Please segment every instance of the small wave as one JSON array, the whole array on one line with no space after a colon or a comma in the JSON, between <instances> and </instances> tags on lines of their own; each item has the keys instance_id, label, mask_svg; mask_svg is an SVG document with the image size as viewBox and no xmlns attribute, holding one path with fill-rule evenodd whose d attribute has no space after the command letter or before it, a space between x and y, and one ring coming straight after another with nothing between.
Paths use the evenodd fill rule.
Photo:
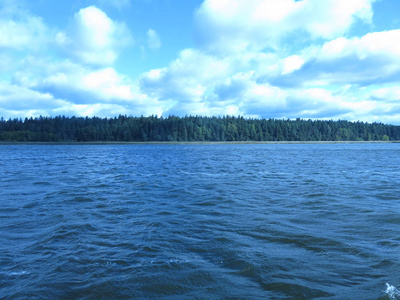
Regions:
<instances>
[{"instance_id":1,"label":"small wave","mask_svg":"<svg viewBox=\"0 0 400 300\"><path fill-rule=\"evenodd\" d=\"M38 181L36 182L32 183L35 185L52 185L52 183L45 181Z\"/></svg>"},{"instance_id":2,"label":"small wave","mask_svg":"<svg viewBox=\"0 0 400 300\"><path fill-rule=\"evenodd\" d=\"M400 298L400 291L394 286L387 283L386 284L386 288L385 293L388 295L389 299L394 300L399 300Z\"/></svg>"},{"instance_id":3,"label":"small wave","mask_svg":"<svg viewBox=\"0 0 400 300\"><path fill-rule=\"evenodd\" d=\"M226 176L228 173L224 171L220 172L195 172L181 171L183 170L179 171L184 175L194 176L209 177L218 177Z\"/></svg>"},{"instance_id":4,"label":"small wave","mask_svg":"<svg viewBox=\"0 0 400 300\"><path fill-rule=\"evenodd\" d=\"M13 272L3 273L4 274L8 276L21 276L31 274L27 271L11 271Z\"/></svg>"},{"instance_id":5,"label":"small wave","mask_svg":"<svg viewBox=\"0 0 400 300\"><path fill-rule=\"evenodd\" d=\"M265 290L270 291L276 292L283 296L284 295L292 299L309 299L327 297L332 296L332 294L322 290L309 288L309 287L291 283L279 282L274 282L270 283L263 283L262 285Z\"/></svg>"},{"instance_id":6,"label":"small wave","mask_svg":"<svg viewBox=\"0 0 400 300\"><path fill-rule=\"evenodd\" d=\"M71 203L78 203L91 202L95 201L91 198L82 196L77 196L70 200Z\"/></svg>"},{"instance_id":7,"label":"small wave","mask_svg":"<svg viewBox=\"0 0 400 300\"><path fill-rule=\"evenodd\" d=\"M323 193L312 193L305 195L305 197L310 198L319 198L327 196L327 194Z\"/></svg>"},{"instance_id":8,"label":"small wave","mask_svg":"<svg viewBox=\"0 0 400 300\"><path fill-rule=\"evenodd\" d=\"M24 209L28 209L33 208L39 205L39 202L35 201L24 205L23 207Z\"/></svg>"}]
</instances>

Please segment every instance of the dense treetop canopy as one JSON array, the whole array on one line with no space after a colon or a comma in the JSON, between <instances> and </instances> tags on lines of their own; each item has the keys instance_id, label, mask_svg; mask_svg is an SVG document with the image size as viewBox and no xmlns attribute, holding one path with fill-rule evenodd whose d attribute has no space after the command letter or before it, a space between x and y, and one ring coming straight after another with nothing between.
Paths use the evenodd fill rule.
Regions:
<instances>
[{"instance_id":1,"label":"dense treetop canopy","mask_svg":"<svg viewBox=\"0 0 400 300\"><path fill-rule=\"evenodd\" d=\"M16 119L0 119L0 141L33 142L94 142L98 141L125 142L172 141L182 142L191 141L377 141L400 140L400 126L388 125L377 123L372 123L341 121L304 120L300 119L293 120L283 119L247 119L240 116L236 117L232 116L215 117L193 116L179 117L175 116L163 117L152 116L146 117L136 117L122 115L112 118L86 117L67 117L63 116Z\"/></svg>"}]
</instances>

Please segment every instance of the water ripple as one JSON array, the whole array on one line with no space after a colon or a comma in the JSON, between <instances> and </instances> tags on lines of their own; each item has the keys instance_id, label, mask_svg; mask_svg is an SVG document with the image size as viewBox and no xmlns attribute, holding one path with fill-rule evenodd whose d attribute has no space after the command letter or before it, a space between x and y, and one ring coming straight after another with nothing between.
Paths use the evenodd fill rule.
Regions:
<instances>
[{"instance_id":1,"label":"water ripple","mask_svg":"<svg viewBox=\"0 0 400 300\"><path fill-rule=\"evenodd\" d=\"M400 215L398 211L400 188L400 149L398 144L345 144L309 145L150 145L0 146L2 175L0 181L0 299L146 299L151 298L174 299L343 299L398 299L397 288L389 283L399 283Z\"/></svg>"}]
</instances>

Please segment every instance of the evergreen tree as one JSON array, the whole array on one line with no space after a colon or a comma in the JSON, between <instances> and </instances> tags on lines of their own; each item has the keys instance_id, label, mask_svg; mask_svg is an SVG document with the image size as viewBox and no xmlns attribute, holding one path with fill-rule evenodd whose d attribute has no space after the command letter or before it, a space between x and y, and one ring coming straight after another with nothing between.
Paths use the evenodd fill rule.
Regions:
<instances>
[{"instance_id":1,"label":"evergreen tree","mask_svg":"<svg viewBox=\"0 0 400 300\"><path fill-rule=\"evenodd\" d=\"M37 141L54 142L67 142L76 141L80 142L109 141L241 141L357 141L386 140L396 141L400 140L400 127L378 123L350 122L341 120L337 121L306 120L248 119L230 116L216 117L186 116L182 118L175 116L170 116L166 118L154 116L146 117L130 117L122 115L114 118L83 118L59 116L53 118L41 116L37 118L9 119L0 118L0 141L33 142Z\"/></svg>"}]
</instances>

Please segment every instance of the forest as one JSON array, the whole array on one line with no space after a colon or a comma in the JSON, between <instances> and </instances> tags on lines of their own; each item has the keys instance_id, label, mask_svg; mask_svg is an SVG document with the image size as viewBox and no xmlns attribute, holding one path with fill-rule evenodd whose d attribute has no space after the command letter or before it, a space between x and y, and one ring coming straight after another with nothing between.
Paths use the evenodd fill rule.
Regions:
<instances>
[{"instance_id":1,"label":"forest","mask_svg":"<svg viewBox=\"0 0 400 300\"><path fill-rule=\"evenodd\" d=\"M164 141L178 142L203 141L400 141L400 126L377 123L353 122L341 120L335 121L331 120L277 119L258 119L230 116L215 117L197 116L191 116L179 117L175 116L161 117L156 116L138 117L121 115L113 118L85 117L70 117L62 116L52 117L22 118L8 119L0 118L0 141L19 142L95 142L99 141L120 142L141 142Z\"/></svg>"}]
</instances>

